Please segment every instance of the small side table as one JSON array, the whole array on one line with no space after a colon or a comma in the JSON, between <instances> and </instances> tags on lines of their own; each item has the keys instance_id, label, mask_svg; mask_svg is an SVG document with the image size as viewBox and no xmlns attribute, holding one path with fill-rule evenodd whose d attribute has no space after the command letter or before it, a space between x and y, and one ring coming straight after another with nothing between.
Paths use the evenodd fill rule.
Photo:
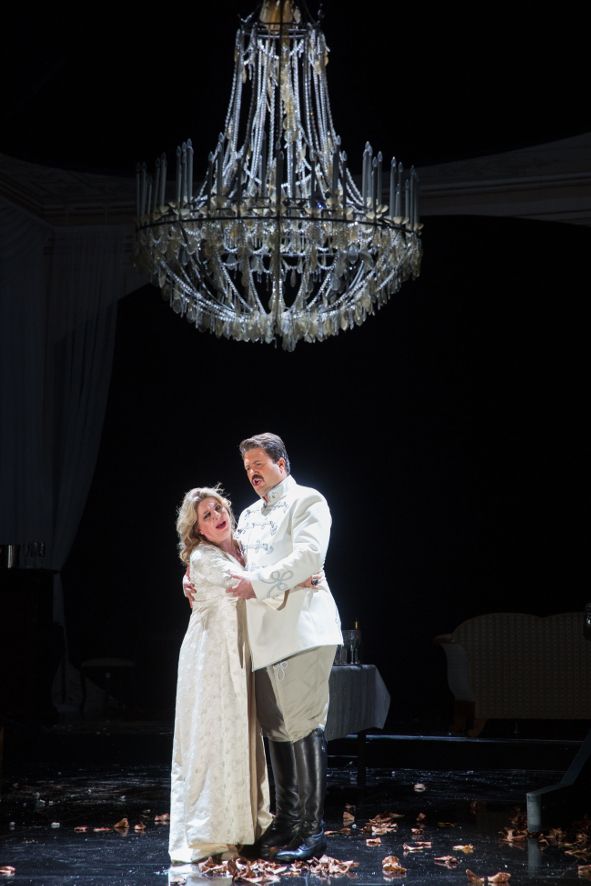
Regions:
<instances>
[{"instance_id":1,"label":"small side table","mask_svg":"<svg viewBox=\"0 0 591 886\"><path fill-rule=\"evenodd\" d=\"M330 696L328 716L325 734L328 741L344 737L356 733L358 741L357 770L357 786L364 786L366 775L366 733L371 728L383 728L390 705L390 695L377 667L371 663L360 665L334 665L331 671L329 686Z\"/></svg>"}]
</instances>

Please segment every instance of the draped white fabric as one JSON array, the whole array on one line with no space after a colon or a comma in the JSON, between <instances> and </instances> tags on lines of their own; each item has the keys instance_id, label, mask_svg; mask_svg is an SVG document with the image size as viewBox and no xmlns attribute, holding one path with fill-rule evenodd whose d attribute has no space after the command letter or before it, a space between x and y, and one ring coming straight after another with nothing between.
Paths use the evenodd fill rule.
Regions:
<instances>
[{"instance_id":1,"label":"draped white fabric","mask_svg":"<svg viewBox=\"0 0 591 886\"><path fill-rule=\"evenodd\" d=\"M128 229L121 226L52 227L0 200L0 490L0 543L25 543L37 540L46 542L45 560L28 563L60 571L70 550L81 517L96 462L110 381L118 299L124 292L123 242Z\"/></svg>"},{"instance_id":2,"label":"draped white fabric","mask_svg":"<svg viewBox=\"0 0 591 886\"><path fill-rule=\"evenodd\" d=\"M0 202L0 502L0 543L23 543L28 540L45 539L45 531L49 523L48 472L44 470L44 379L46 324L45 320L47 287L44 264L44 249L49 244L52 233L51 228L4 202Z\"/></svg>"}]
</instances>

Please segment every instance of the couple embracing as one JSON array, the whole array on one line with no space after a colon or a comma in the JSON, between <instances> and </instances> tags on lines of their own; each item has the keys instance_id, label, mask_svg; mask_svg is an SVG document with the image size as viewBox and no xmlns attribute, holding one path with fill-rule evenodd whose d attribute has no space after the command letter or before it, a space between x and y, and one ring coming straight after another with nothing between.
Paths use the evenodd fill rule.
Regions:
<instances>
[{"instance_id":1,"label":"couple embracing","mask_svg":"<svg viewBox=\"0 0 591 886\"><path fill-rule=\"evenodd\" d=\"M188 570L183 585L193 609L179 658L171 789L171 825L169 851L172 862L195 862L212 855L230 859L248 845L261 857L287 862L321 856L326 846L323 821L327 757L324 729L328 712L330 672L337 645L342 643L339 614L322 570L329 540L331 518L327 502L317 490L298 485L291 475L289 459L282 439L266 432L244 440L239 446L247 477L260 499L242 512L236 528L230 503L219 487L191 489L185 496L177 518L180 556ZM261 731L267 738L275 788L275 817L270 816L266 763Z\"/></svg>"}]
</instances>

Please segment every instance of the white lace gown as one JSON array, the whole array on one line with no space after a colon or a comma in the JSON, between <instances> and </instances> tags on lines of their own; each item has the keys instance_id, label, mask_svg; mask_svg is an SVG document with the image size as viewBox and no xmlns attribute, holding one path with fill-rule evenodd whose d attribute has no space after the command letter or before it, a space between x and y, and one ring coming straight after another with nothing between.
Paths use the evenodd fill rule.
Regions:
<instances>
[{"instance_id":1,"label":"white lace gown","mask_svg":"<svg viewBox=\"0 0 591 886\"><path fill-rule=\"evenodd\" d=\"M230 574L241 569L239 562L214 545L201 544L191 554L190 573L197 595L179 657L172 769L169 853L172 861L188 863L221 852L233 851L236 846L252 844L271 822L268 781L262 736L256 717L253 676L247 641L245 603L225 591L234 582Z\"/></svg>"}]
</instances>

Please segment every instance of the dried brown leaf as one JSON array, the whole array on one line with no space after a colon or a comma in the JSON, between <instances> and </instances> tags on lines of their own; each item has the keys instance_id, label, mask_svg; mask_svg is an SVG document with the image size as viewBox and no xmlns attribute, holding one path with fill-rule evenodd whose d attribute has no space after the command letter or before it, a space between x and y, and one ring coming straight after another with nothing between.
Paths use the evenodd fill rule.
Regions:
<instances>
[{"instance_id":1,"label":"dried brown leaf","mask_svg":"<svg viewBox=\"0 0 591 886\"><path fill-rule=\"evenodd\" d=\"M551 844L560 846L565 842L566 838L566 832L561 828L551 828L549 832L544 835L548 840Z\"/></svg>"},{"instance_id":2,"label":"dried brown leaf","mask_svg":"<svg viewBox=\"0 0 591 886\"><path fill-rule=\"evenodd\" d=\"M418 827L416 828L411 828L411 833L414 835L419 836L423 834L424 834L425 830L423 827Z\"/></svg>"},{"instance_id":3,"label":"dried brown leaf","mask_svg":"<svg viewBox=\"0 0 591 886\"><path fill-rule=\"evenodd\" d=\"M432 847L432 841L417 841L412 844L404 843L403 848L405 852L414 852L421 851L428 848Z\"/></svg>"},{"instance_id":4,"label":"dried brown leaf","mask_svg":"<svg viewBox=\"0 0 591 886\"><path fill-rule=\"evenodd\" d=\"M139 832L137 831L142 831L146 830L146 825L140 822L141 823L136 823L134 826L134 831Z\"/></svg>"},{"instance_id":5,"label":"dried brown leaf","mask_svg":"<svg viewBox=\"0 0 591 886\"><path fill-rule=\"evenodd\" d=\"M93 827L93 832L107 832L113 829L109 827L95 827L94 829Z\"/></svg>"},{"instance_id":6,"label":"dried brown leaf","mask_svg":"<svg viewBox=\"0 0 591 886\"><path fill-rule=\"evenodd\" d=\"M484 886L485 882L485 878L481 877L477 874L466 868L466 875L470 883L474 884L474 886Z\"/></svg>"},{"instance_id":7,"label":"dried brown leaf","mask_svg":"<svg viewBox=\"0 0 591 886\"><path fill-rule=\"evenodd\" d=\"M369 838L365 841L367 846L370 847L380 846L382 842L380 837L376 837L372 838Z\"/></svg>"},{"instance_id":8,"label":"dried brown leaf","mask_svg":"<svg viewBox=\"0 0 591 886\"><path fill-rule=\"evenodd\" d=\"M162 822L162 823L171 821L170 820L170 815L169 813L165 813L160 815L156 815L154 819L155 822Z\"/></svg>"},{"instance_id":9,"label":"dried brown leaf","mask_svg":"<svg viewBox=\"0 0 591 886\"><path fill-rule=\"evenodd\" d=\"M474 852L474 848L473 844L457 844L452 847L453 851L457 851L461 852L465 854L470 854Z\"/></svg>"},{"instance_id":10,"label":"dried brown leaf","mask_svg":"<svg viewBox=\"0 0 591 886\"><path fill-rule=\"evenodd\" d=\"M346 861L342 861L326 855L322 855L317 861L312 860L309 864L310 873L319 876L335 876L347 874L351 868L360 866L354 860Z\"/></svg>"},{"instance_id":11,"label":"dried brown leaf","mask_svg":"<svg viewBox=\"0 0 591 886\"><path fill-rule=\"evenodd\" d=\"M580 860L586 860L591 858L591 850L583 848L566 850L565 851L565 855L569 855L577 858Z\"/></svg>"},{"instance_id":12,"label":"dried brown leaf","mask_svg":"<svg viewBox=\"0 0 591 886\"><path fill-rule=\"evenodd\" d=\"M85 825L83 826L75 826L74 829L75 832L86 832L89 830L89 826Z\"/></svg>"},{"instance_id":13,"label":"dried brown leaf","mask_svg":"<svg viewBox=\"0 0 591 886\"><path fill-rule=\"evenodd\" d=\"M446 855L448 856L435 857L434 861L437 864L445 866L451 869L456 867L459 863L459 860L455 857L451 855Z\"/></svg>"},{"instance_id":14,"label":"dried brown leaf","mask_svg":"<svg viewBox=\"0 0 591 886\"><path fill-rule=\"evenodd\" d=\"M15 875L16 868L10 865L0 866L0 876L10 877Z\"/></svg>"},{"instance_id":15,"label":"dried brown leaf","mask_svg":"<svg viewBox=\"0 0 591 886\"><path fill-rule=\"evenodd\" d=\"M511 877L511 874L507 872L499 872L492 876L487 876L487 882L493 884L505 883L509 881Z\"/></svg>"},{"instance_id":16,"label":"dried brown leaf","mask_svg":"<svg viewBox=\"0 0 591 886\"><path fill-rule=\"evenodd\" d=\"M521 842L527 840L528 834L527 830L516 830L512 828L504 828L502 832L498 832L503 835L501 840L508 843Z\"/></svg>"},{"instance_id":17,"label":"dried brown leaf","mask_svg":"<svg viewBox=\"0 0 591 886\"><path fill-rule=\"evenodd\" d=\"M342 818L343 819L343 823L348 824L352 824L355 820L355 816L349 812L344 810Z\"/></svg>"},{"instance_id":18,"label":"dried brown leaf","mask_svg":"<svg viewBox=\"0 0 591 886\"><path fill-rule=\"evenodd\" d=\"M591 879L591 865L579 865L577 869L578 877Z\"/></svg>"},{"instance_id":19,"label":"dried brown leaf","mask_svg":"<svg viewBox=\"0 0 591 886\"><path fill-rule=\"evenodd\" d=\"M407 869L400 865L398 857L393 855L383 857L382 863L383 873L389 875L401 875L405 874Z\"/></svg>"},{"instance_id":20,"label":"dried brown leaf","mask_svg":"<svg viewBox=\"0 0 591 886\"><path fill-rule=\"evenodd\" d=\"M373 836L382 835L396 831L398 826L394 819L404 817L400 813L381 813L369 819L362 829L365 833L371 833Z\"/></svg>"},{"instance_id":21,"label":"dried brown leaf","mask_svg":"<svg viewBox=\"0 0 591 886\"><path fill-rule=\"evenodd\" d=\"M113 825L113 828L117 830L124 830L129 829L129 822L128 818L125 817Z\"/></svg>"}]
</instances>

